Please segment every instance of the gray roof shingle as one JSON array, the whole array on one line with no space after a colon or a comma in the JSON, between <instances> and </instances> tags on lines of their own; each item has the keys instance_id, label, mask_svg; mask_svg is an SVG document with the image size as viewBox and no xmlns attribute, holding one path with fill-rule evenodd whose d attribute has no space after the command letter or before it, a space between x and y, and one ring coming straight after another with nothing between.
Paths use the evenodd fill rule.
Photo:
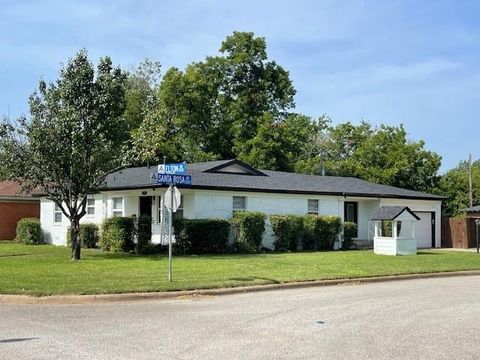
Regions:
<instances>
[{"instance_id":1,"label":"gray roof shingle","mask_svg":"<svg viewBox=\"0 0 480 360\"><path fill-rule=\"evenodd\" d=\"M464 209L465 212L480 212L480 205L476 205L478 206L474 206L469 208Z\"/></svg>"},{"instance_id":2,"label":"gray roof shingle","mask_svg":"<svg viewBox=\"0 0 480 360\"><path fill-rule=\"evenodd\" d=\"M393 220L399 216L399 215L405 211L409 212L409 213L419 221L419 217L411 211L408 207L402 206L381 206L376 212L373 216L371 220Z\"/></svg>"},{"instance_id":3,"label":"gray roof shingle","mask_svg":"<svg viewBox=\"0 0 480 360\"><path fill-rule=\"evenodd\" d=\"M389 186L377 184L350 177L344 177L309 175L266 170L260 170L265 176L261 176L242 174L206 172L210 169L228 165L232 163L243 164L237 160L222 160L200 163L187 164L187 173L192 175L192 188L265 192L352 196L400 198L436 200L441 200L445 197ZM144 167L126 168L110 174L106 178L103 190L137 189L161 186L150 181L151 175L157 172L156 166Z\"/></svg>"}]
</instances>

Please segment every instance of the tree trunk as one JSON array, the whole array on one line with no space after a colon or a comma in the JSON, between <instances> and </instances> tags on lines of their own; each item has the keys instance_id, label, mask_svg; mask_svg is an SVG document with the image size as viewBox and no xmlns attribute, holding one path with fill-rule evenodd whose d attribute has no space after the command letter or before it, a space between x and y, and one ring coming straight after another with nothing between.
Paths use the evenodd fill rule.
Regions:
<instances>
[{"instance_id":1,"label":"tree trunk","mask_svg":"<svg viewBox=\"0 0 480 360\"><path fill-rule=\"evenodd\" d=\"M70 221L71 225L71 231L72 249L72 253L71 260L75 261L76 260L80 260L81 258L81 244L79 236L79 230L80 226L79 221L80 219L76 218L72 218Z\"/></svg>"}]
</instances>

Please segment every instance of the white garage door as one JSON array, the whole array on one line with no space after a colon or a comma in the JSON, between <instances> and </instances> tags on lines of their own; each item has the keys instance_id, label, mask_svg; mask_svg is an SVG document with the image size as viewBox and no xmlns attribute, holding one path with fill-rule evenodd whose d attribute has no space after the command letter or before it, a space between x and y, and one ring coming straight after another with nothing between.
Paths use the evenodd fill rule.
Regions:
<instances>
[{"instance_id":1,"label":"white garage door","mask_svg":"<svg viewBox=\"0 0 480 360\"><path fill-rule=\"evenodd\" d=\"M415 231L417 242L417 248L432 248L432 213L426 212L416 212L415 214L421 219L416 223L415 227Z\"/></svg>"}]
</instances>

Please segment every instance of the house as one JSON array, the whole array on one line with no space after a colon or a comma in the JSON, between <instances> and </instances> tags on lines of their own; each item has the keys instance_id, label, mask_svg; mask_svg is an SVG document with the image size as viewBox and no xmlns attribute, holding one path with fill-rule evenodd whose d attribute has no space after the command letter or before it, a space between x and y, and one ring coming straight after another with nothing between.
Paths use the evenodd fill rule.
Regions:
<instances>
[{"instance_id":1,"label":"house","mask_svg":"<svg viewBox=\"0 0 480 360\"><path fill-rule=\"evenodd\" d=\"M355 178L308 175L256 169L238 160L222 160L200 163L188 164L187 171L192 177L192 186L179 186L182 196L182 203L174 218L230 218L234 211L247 210L261 211L267 214L314 214L339 216L343 220L358 223L358 240L373 240L374 230L372 217L381 206L408 206L420 219L416 227L418 248L440 247L441 203L442 197L435 195L372 183ZM146 167L124 168L108 175L100 192L87 199L87 214L81 222L101 224L104 218L115 216L139 216L143 214L150 215L152 219L152 242L157 243L166 240L161 236L167 233L167 226L162 226L168 218L163 210L163 196L167 187L156 183L156 167ZM41 222L48 242L60 245L65 244L68 222L54 202L41 198ZM274 240L271 229L268 225L264 236L263 245L271 248Z\"/></svg>"},{"instance_id":2,"label":"house","mask_svg":"<svg viewBox=\"0 0 480 360\"><path fill-rule=\"evenodd\" d=\"M13 240L16 235L16 229L17 223L21 218L40 218L40 199L35 198L28 194L21 193L21 186L16 182L4 181L0 183L0 240Z\"/></svg>"}]
</instances>

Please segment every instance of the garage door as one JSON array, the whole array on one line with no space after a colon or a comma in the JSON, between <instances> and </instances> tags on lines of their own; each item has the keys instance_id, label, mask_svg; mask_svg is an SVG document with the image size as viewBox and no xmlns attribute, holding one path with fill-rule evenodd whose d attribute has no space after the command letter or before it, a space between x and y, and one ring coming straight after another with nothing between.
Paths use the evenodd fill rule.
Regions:
<instances>
[{"instance_id":1,"label":"garage door","mask_svg":"<svg viewBox=\"0 0 480 360\"><path fill-rule=\"evenodd\" d=\"M420 219L416 224L415 228L415 232L417 241L417 248L432 248L432 213L428 212L414 212Z\"/></svg>"}]
</instances>

